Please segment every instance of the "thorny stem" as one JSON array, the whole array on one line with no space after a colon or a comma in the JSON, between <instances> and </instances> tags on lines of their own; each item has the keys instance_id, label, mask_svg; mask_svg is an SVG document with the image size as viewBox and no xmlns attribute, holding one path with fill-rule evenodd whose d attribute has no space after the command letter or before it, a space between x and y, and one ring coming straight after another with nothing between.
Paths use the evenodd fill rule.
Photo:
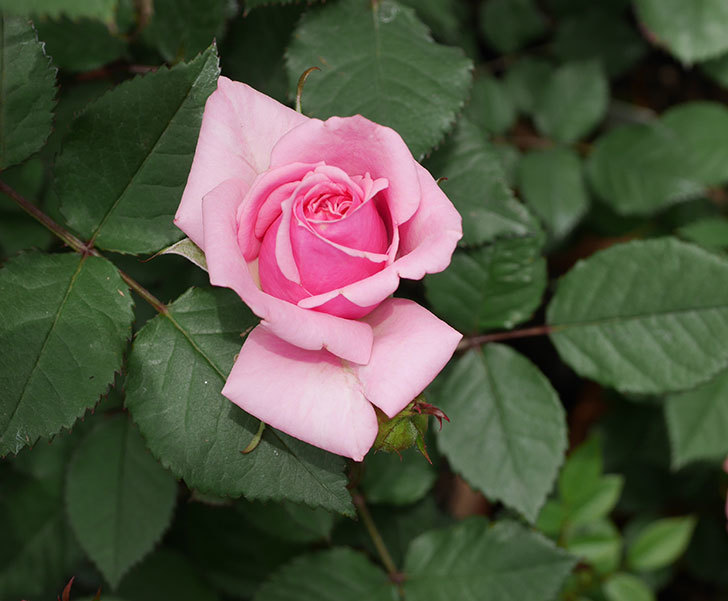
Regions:
<instances>
[{"instance_id":1,"label":"thorny stem","mask_svg":"<svg viewBox=\"0 0 728 601\"><path fill-rule=\"evenodd\" d=\"M402 575L398 570L373 520L362 494L355 490L352 493L353 501L368 533L387 572L391 581L399 586L402 581Z\"/></svg>"},{"instance_id":2,"label":"thorny stem","mask_svg":"<svg viewBox=\"0 0 728 601\"><path fill-rule=\"evenodd\" d=\"M3 181L0 179L0 191L9 197L22 209L54 234L75 251L87 256L103 257L92 245L81 240L40 210ZM165 305L145 288L124 272L119 270L120 275L127 285L158 312L165 315L168 311Z\"/></svg>"},{"instance_id":3,"label":"thorny stem","mask_svg":"<svg viewBox=\"0 0 728 601\"><path fill-rule=\"evenodd\" d=\"M500 332L464 338L458 345L456 351L463 351L486 343L521 338L540 336L549 334L559 329L555 326L543 325L519 330Z\"/></svg>"}]
</instances>

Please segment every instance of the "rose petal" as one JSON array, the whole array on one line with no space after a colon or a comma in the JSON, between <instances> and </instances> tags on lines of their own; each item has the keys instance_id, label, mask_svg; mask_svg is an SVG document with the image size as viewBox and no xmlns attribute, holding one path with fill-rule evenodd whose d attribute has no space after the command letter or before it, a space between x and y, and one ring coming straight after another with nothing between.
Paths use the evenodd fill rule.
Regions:
<instances>
[{"instance_id":1,"label":"rose petal","mask_svg":"<svg viewBox=\"0 0 728 601\"><path fill-rule=\"evenodd\" d=\"M282 136L296 126L305 122L309 119L248 86L221 76L218 80L218 88L207 100L195 154L185 190L175 217L175 223L199 246L204 248L201 207L203 196L225 180L232 178L240 179L250 185L257 174L268 169L271 150Z\"/></svg>"},{"instance_id":2,"label":"rose petal","mask_svg":"<svg viewBox=\"0 0 728 601\"><path fill-rule=\"evenodd\" d=\"M341 360L326 351L302 350L283 341L259 325L248 336L228 378L222 393L239 407L270 425L294 437L331 452L361 461L373 443L378 431L377 419L373 408L362 393L361 386L353 373L342 365Z\"/></svg>"},{"instance_id":3,"label":"rose petal","mask_svg":"<svg viewBox=\"0 0 728 601\"><path fill-rule=\"evenodd\" d=\"M316 119L311 119L288 132L274 147L271 154L271 168L282 166L295 162L309 162L321 161L340 168L351 176L369 174L373 179L388 178L389 188L381 193L389 199L388 204L397 223L404 223L416 212L420 200L419 181L416 169L417 164L403 140L394 130L375 123L359 115L344 118L333 117L324 122Z\"/></svg>"},{"instance_id":4,"label":"rose petal","mask_svg":"<svg viewBox=\"0 0 728 601\"><path fill-rule=\"evenodd\" d=\"M371 358L368 364L354 367L368 400L391 417L397 414L427 386L448 362L462 337L460 333L419 305L409 300L396 298L385 301L363 319L373 327L374 341Z\"/></svg>"},{"instance_id":5,"label":"rose petal","mask_svg":"<svg viewBox=\"0 0 728 601\"><path fill-rule=\"evenodd\" d=\"M327 349L332 353L349 361L360 364L367 363L370 357L373 335L371 327L366 323L344 319L327 314L303 309L286 301L270 296L258 288L238 245L236 216L238 207L244 198L247 187L245 182L238 180L227 180L206 195L203 201L203 212L205 251L211 284L232 288L275 335L303 349L314 350Z\"/></svg>"}]
</instances>

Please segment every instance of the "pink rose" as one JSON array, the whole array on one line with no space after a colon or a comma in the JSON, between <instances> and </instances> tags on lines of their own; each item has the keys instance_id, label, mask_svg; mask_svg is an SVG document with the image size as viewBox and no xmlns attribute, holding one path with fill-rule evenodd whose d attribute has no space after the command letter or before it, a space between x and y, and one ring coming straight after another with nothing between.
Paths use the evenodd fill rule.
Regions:
<instances>
[{"instance_id":1,"label":"pink rose","mask_svg":"<svg viewBox=\"0 0 728 601\"><path fill-rule=\"evenodd\" d=\"M220 77L217 89L207 101L194 160L175 222L205 253L212 285L231 287L262 321L248 336L221 393L235 404L268 424L313 445L361 461L378 434L374 405L392 418L413 400L446 364L462 336L412 300L390 298L401 277L415 279L445 269L462 234L460 216L428 172L418 164L397 132L358 116L320 121L297 113L244 84Z\"/></svg>"}]
</instances>

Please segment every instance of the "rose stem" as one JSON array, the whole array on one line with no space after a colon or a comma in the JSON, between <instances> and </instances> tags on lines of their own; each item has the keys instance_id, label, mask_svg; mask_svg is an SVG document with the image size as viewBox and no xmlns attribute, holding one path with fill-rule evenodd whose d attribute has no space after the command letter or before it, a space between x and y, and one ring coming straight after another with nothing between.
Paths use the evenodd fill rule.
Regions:
<instances>
[{"instance_id":1,"label":"rose stem","mask_svg":"<svg viewBox=\"0 0 728 601\"><path fill-rule=\"evenodd\" d=\"M558 326L543 325L519 330L493 333L465 338L458 344L456 351L463 351L487 343L519 338L534 337L549 334L559 330Z\"/></svg>"},{"instance_id":2,"label":"rose stem","mask_svg":"<svg viewBox=\"0 0 728 601\"><path fill-rule=\"evenodd\" d=\"M399 585L402 580L402 574L398 571L390 554L373 520L362 494L355 490L352 493L353 502L365 526L385 568L391 581Z\"/></svg>"},{"instance_id":3,"label":"rose stem","mask_svg":"<svg viewBox=\"0 0 728 601\"><path fill-rule=\"evenodd\" d=\"M52 219L0 179L0 191L10 197L18 206L48 229L75 251L87 256L103 257L92 245L85 243ZM119 270L121 276L128 286L147 302L158 312L164 314L168 313L167 307L146 289L123 271Z\"/></svg>"}]
</instances>

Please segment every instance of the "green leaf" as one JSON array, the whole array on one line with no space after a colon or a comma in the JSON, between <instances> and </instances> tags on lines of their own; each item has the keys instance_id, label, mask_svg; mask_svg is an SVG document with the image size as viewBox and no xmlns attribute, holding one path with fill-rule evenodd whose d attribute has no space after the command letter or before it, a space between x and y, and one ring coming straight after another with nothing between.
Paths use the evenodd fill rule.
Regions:
<instances>
[{"instance_id":1,"label":"green leaf","mask_svg":"<svg viewBox=\"0 0 728 601\"><path fill-rule=\"evenodd\" d=\"M361 486L369 503L384 503L394 505L406 505L417 501L424 497L434 484L437 477L437 471L419 453L416 449L411 449L400 454L380 452L367 455L364 465L364 475L361 482Z\"/></svg>"},{"instance_id":2,"label":"green leaf","mask_svg":"<svg viewBox=\"0 0 728 601\"><path fill-rule=\"evenodd\" d=\"M543 601L554 598L562 583L571 570L575 562L573 558L537 533L511 521L501 521L492 526L484 518L469 518L448 529L426 532L413 542L407 554L405 565L406 579L404 585L407 601L426 601L482 598L486 593L488 601Z\"/></svg>"},{"instance_id":3,"label":"green leaf","mask_svg":"<svg viewBox=\"0 0 728 601\"><path fill-rule=\"evenodd\" d=\"M333 115L346 116L359 114L396 130L407 143L415 158L419 158L441 142L467 98L470 86L472 62L459 49L438 45L433 42L427 29L416 17L413 10L389 0L374 3L364 0L344 0L322 8L308 11L300 21L287 52L287 68L293 96L300 75L309 67L318 66L322 70L309 77L303 95L303 110L316 117L327 118Z\"/></svg>"},{"instance_id":4,"label":"green leaf","mask_svg":"<svg viewBox=\"0 0 728 601\"><path fill-rule=\"evenodd\" d=\"M208 272L206 258L204 252L193 241L188 238L183 238L183 239L173 244L159 252L158 255L171 254L175 254L184 257L201 269Z\"/></svg>"},{"instance_id":5,"label":"green leaf","mask_svg":"<svg viewBox=\"0 0 728 601\"><path fill-rule=\"evenodd\" d=\"M568 520L570 525L584 525L592 523L607 516L615 507L623 490L624 479L621 475L615 474L601 477L593 488L584 490L568 509Z\"/></svg>"},{"instance_id":6,"label":"green leaf","mask_svg":"<svg viewBox=\"0 0 728 601\"><path fill-rule=\"evenodd\" d=\"M309 543L328 538L334 525L334 515L323 509L319 508L314 509L305 506L285 501L281 503L240 502L235 506L245 517L251 525L271 536L295 543Z\"/></svg>"},{"instance_id":7,"label":"green leaf","mask_svg":"<svg viewBox=\"0 0 728 601\"><path fill-rule=\"evenodd\" d=\"M486 132L493 134L501 134L508 130L514 123L516 119L516 106L501 81L487 74L483 74L475 77L469 103L466 108L465 113L472 122L480 127Z\"/></svg>"},{"instance_id":8,"label":"green leaf","mask_svg":"<svg viewBox=\"0 0 728 601\"><path fill-rule=\"evenodd\" d=\"M23 161L42 147L51 132L54 105L56 70L44 52L43 44L38 41L32 25L27 19L10 17L0 13L0 170ZM3 8L0 0L0 12Z\"/></svg>"},{"instance_id":9,"label":"green leaf","mask_svg":"<svg viewBox=\"0 0 728 601\"><path fill-rule=\"evenodd\" d=\"M616 77L626 72L646 54L647 46L644 40L632 26L620 15L611 10L601 9L593 9L591 7L576 14L570 15L558 21L553 43L553 53L563 61L584 60L594 59L600 61L608 75Z\"/></svg>"},{"instance_id":10,"label":"green leaf","mask_svg":"<svg viewBox=\"0 0 728 601\"><path fill-rule=\"evenodd\" d=\"M251 598L262 582L277 568L303 551L304 547L267 534L264 530L255 528L236 506L207 506L192 502L185 510L183 519L185 547L194 564L215 588L233 597L247 599Z\"/></svg>"},{"instance_id":11,"label":"green leaf","mask_svg":"<svg viewBox=\"0 0 728 601\"><path fill-rule=\"evenodd\" d=\"M550 80L555 69L549 61L531 56L526 56L513 64L507 71L504 78L504 85L520 112L531 115L538 105L544 88L544 83Z\"/></svg>"},{"instance_id":12,"label":"green leaf","mask_svg":"<svg viewBox=\"0 0 728 601\"><path fill-rule=\"evenodd\" d=\"M77 448L69 468L66 492L66 504L71 525L82 547L99 568L114 589L128 569L150 552L170 523L176 499L177 486L173 477L159 465L147 451L142 437L125 415L118 415L101 423L84 438Z\"/></svg>"},{"instance_id":13,"label":"green leaf","mask_svg":"<svg viewBox=\"0 0 728 601\"><path fill-rule=\"evenodd\" d=\"M552 327L551 338L563 360L580 375L625 392L652 394L686 389L704 382L728 366L728 348L723 342L728 336L728 261L703 249L668 238L615 245L577 264L561 281L547 311L547 321Z\"/></svg>"},{"instance_id":14,"label":"green leaf","mask_svg":"<svg viewBox=\"0 0 728 601\"><path fill-rule=\"evenodd\" d=\"M605 597L607 601L655 601L655 596L642 579L631 574L620 572L613 575L603 584L602 589Z\"/></svg>"},{"instance_id":15,"label":"green leaf","mask_svg":"<svg viewBox=\"0 0 728 601\"><path fill-rule=\"evenodd\" d=\"M29 253L7 262L0 273L0 347L13 351L0 353L0 389L3 393L0 403L0 455L18 452L24 445L32 445L40 436L50 436L72 425L87 409L92 408L114 379L114 372L120 369L133 318L131 293L114 266L105 259L71 254L48 255Z\"/></svg>"},{"instance_id":16,"label":"green leaf","mask_svg":"<svg viewBox=\"0 0 728 601\"><path fill-rule=\"evenodd\" d=\"M728 220L724 217L708 217L690 223L679 228L677 232L681 237L690 242L693 242L710 249L723 249L728 248Z\"/></svg>"},{"instance_id":17,"label":"green leaf","mask_svg":"<svg viewBox=\"0 0 728 601\"><path fill-rule=\"evenodd\" d=\"M725 88L728 87L728 53L726 53L702 63L701 63L700 67L704 72L721 86Z\"/></svg>"},{"instance_id":18,"label":"green leaf","mask_svg":"<svg viewBox=\"0 0 728 601\"><path fill-rule=\"evenodd\" d=\"M565 462L558 479L558 490L561 497L567 504L575 504L582 496L582 490L596 488L602 475L603 466L601 442L597 436L592 436L573 450Z\"/></svg>"},{"instance_id":19,"label":"green leaf","mask_svg":"<svg viewBox=\"0 0 728 601\"><path fill-rule=\"evenodd\" d=\"M524 514L527 519L534 522L554 482L566 448L566 429L564 413L558 396L542 373L528 360L507 346L493 344L468 352L456 362L440 392L436 402L451 419L438 436L438 446L450 462L452 468L489 497L500 500Z\"/></svg>"},{"instance_id":20,"label":"green leaf","mask_svg":"<svg viewBox=\"0 0 728 601\"><path fill-rule=\"evenodd\" d=\"M478 245L505 237L518 237L542 235L537 219L516 199L507 185L504 172L494 147L486 140L476 127L465 119L461 119L454 133L426 162L426 166L435 178L447 177L440 185L463 217L463 242L468 245Z\"/></svg>"},{"instance_id":21,"label":"green leaf","mask_svg":"<svg viewBox=\"0 0 728 601\"><path fill-rule=\"evenodd\" d=\"M300 557L278 570L257 591L253 601L342 601L390 601L395 598L395 586L389 579L383 570L375 566L362 554L347 548L334 549Z\"/></svg>"},{"instance_id":22,"label":"green leaf","mask_svg":"<svg viewBox=\"0 0 728 601\"><path fill-rule=\"evenodd\" d=\"M169 306L169 314L155 317L137 334L129 360L126 403L154 455L177 476L184 479L189 486L202 492L235 497L243 495L250 499L290 500L353 515L351 500L347 490L343 459L313 447L267 427L260 443L251 453L242 454L258 430L259 422L219 394L242 343L241 335L257 324L257 319L232 291L223 289L191 289Z\"/></svg>"},{"instance_id":23,"label":"green leaf","mask_svg":"<svg viewBox=\"0 0 728 601\"><path fill-rule=\"evenodd\" d=\"M632 569L638 571L647 571L659 569L668 566L678 559L685 551L689 543L696 524L696 519L690 515L686 517L666 518L653 522L644 529L628 548L627 555L627 565Z\"/></svg>"},{"instance_id":24,"label":"green leaf","mask_svg":"<svg viewBox=\"0 0 728 601\"><path fill-rule=\"evenodd\" d=\"M622 549L622 538L617 528L607 520L599 520L577 528L569 530L564 541L566 549L573 555L580 558L594 568L598 573L603 574L613 572L619 567Z\"/></svg>"},{"instance_id":25,"label":"green leaf","mask_svg":"<svg viewBox=\"0 0 728 601\"><path fill-rule=\"evenodd\" d=\"M534 109L534 118L537 128L544 134L562 143L572 143L584 137L600 123L606 112L609 96L609 86L601 65L596 60L566 62L554 72L542 92Z\"/></svg>"},{"instance_id":26,"label":"green leaf","mask_svg":"<svg viewBox=\"0 0 728 601\"><path fill-rule=\"evenodd\" d=\"M475 31L463 28L464 23L470 16L470 7L457 0L403 0L403 3L415 9L419 18L431 29L435 38L451 45L457 45L464 49L469 56L473 56L477 54L476 46Z\"/></svg>"},{"instance_id":27,"label":"green leaf","mask_svg":"<svg viewBox=\"0 0 728 601\"><path fill-rule=\"evenodd\" d=\"M173 62L181 59L190 60L214 42L214 38L221 35L224 27L225 11L224 0L209 0L203 3L196 0L154 0L154 8L151 19L143 31L142 38L157 49L166 61Z\"/></svg>"},{"instance_id":28,"label":"green leaf","mask_svg":"<svg viewBox=\"0 0 728 601\"><path fill-rule=\"evenodd\" d=\"M7 14L26 16L34 15L38 16L57 17L61 15L65 15L72 19L85 18L97 19L109 23L113 21L117 5L117 0L0 0L0 12Z\"/></svg>"},{"instance_id":29,"label":"green leaf","mask_svg":"<svg viewBox=\"0 0 728 601\"><path fill-rule=\"evenodd\" d=\"M288 99L288 78L285 70L284 53L290 41L293 30L303 10L300 5L289 6L263 8L251 12L243 17L235 19L231 24L221 46L220 54L223 74L236 81L241 81L285 104Z\"/></svg>"},{"instance_id":30,"label":"green leaf","mask_svg":"<svg viewBox=\"0 0 728 601\"><path fill-rule=\"evenodd\" d=\"M686 392L668 396L665 400L665 414L671 450L673 468L680 468L691 462L701 460L719 460L728 455L728 438L725 434L728 430L728 370L724 370L718 376L702 386Z\"/></svg>"},{"instance_id":31,"label":"green leaf","mask_svg":"<svg viewBox=\"0 0 728 601\"><path fill-rule=\"evenodd\" d=\"M535 524L535 528L544 534L556 540L558 539L563 529L566 518L566 508L562 502L554 499L548 499L542 508Z\"/></svg>"},{"instance_id":32,"label":"green leaf","mask_svg":"<svg viewBox=\"0 0 728 601\"><path fill-rule=\"evenodd\" d=\"M173 225L173 217L187 179L195 148L205 100L214 89L218 74L217 55L213 47L188 64L180 64L170 70L165 68L121 84L90 105L75 121L56 163L56 189L61 201L61 209L71 227L98 247L121 252L136 253L153 252L180 238L182 233ZM90 197L87 190L95 191Z\"/></svg>"},{"instance_id":33,"label":"green leaf","mask_svg":"<svg viewBox=\"0 0 728 601\"><path fill-rule=\"evenodd\" d=\"M280 5L287 5L292 3L297 0L244 0L246 17L248 12L254 9L259 7L263 7L273 5L279 6ZM314 3L317 0L312 0L310 4Z\"/></svg>"},{"instance_id":34,"label":"green leaf","mask_svg":"<svg viewBox=\"0 0 728 601\"><path fill-rule=\"evenodd\" d=\"M714 57L728 50L728 38L724 35L728 25L728 5L722 0L692 0L688 3L681 0L634 0L637 17L651 34L674 55L687 65L699 61Z\"/></svg>"},{"instance_id":35,"label":"green leaf","mask_svg":"<svg viewBox=\"0 0 728 601\"><path fill-rule=\"evenodd\" d=\"M544 17L533 0L488 0L483 5L480 15L480 27L489 44L501 53L506 54L513 53L544 34L546 30L546 22Z\"/></svg>"},{"instance_id":36,"label":"green leaf","mask_svg":"<svg viewBox=\"0 0 728 601\"><path fill-rule=\"evenodd\" d=\"M541 254L541 238L533 236L499 240L487 246L469 251L456 252L448 269L438 274L428 275L425 281L427 298L435 312L460 331L470 333L496 328L510 328L529 319L540 304L546 285L546 263Z\"/></svg>"},{"instance_id":37,"label":"green leaf","mask_svg":"<svg viewBox=\"0 0 728 601\"><path fill-rule=\"evenodd\" d=\"M178 552L170 549L161 549L147 556L144 561L130 570L121 582L118 588L118 593L121 598L133 601L159 601L163 599L178 601L218 601L219 598L197 572L197 567L190 562L187 558ZM108 595L102 595L103 601L107 601Z\"/></svg>"},{"instance_id":38,"label":"green leaf","mask_svg":"<svg viewBox=\"0 0 728 601\"><path fill-rule=\"evenodd\" d=\"M126 51L127 46L125 41L121 36L112 34L108 25L93 19L72 20L64 16L56 20L40 19L35 21L39 38L46 44L45 49L46 53L51 56L55 65L62 69L70 71L89 71L100 67L121 57Z\"/></svg>"},{"instance_id":39,"label":"green leaf","mask_svg":"<svg viewBox=\"0 0 728 601\"><path fill-rule=\"evenodd\" d=\"M553 239L559 241L566 237L579 222L588 210L590 200L584 179L581 158L571 149L559 147L529 152L519 161L517 175L519 189L522 197L526 203L542 221Z\"/></svg>"}]
</instances>

